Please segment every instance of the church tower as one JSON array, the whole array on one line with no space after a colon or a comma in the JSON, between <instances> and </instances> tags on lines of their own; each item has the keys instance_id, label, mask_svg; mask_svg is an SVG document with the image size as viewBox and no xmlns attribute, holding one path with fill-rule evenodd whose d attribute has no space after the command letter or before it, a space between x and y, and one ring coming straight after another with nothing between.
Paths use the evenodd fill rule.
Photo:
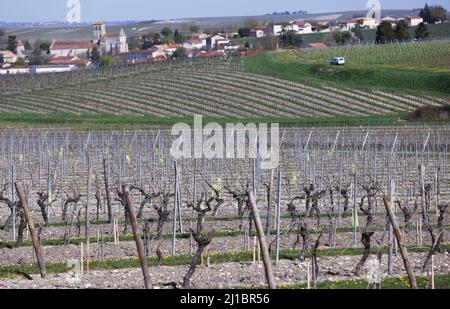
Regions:
<instances>
[{"instance_id":1,"label":"church tower","mask_svg":"<svg viewBox=\"0 0 450 309\"><path fill-rule=\"evenodd\" d=\"M94 39L96 40L100 40L102 36L106 33L106 26L105 24L101 22L98 22L93 24L93 31Z\"/></svg>"}]
</instances>

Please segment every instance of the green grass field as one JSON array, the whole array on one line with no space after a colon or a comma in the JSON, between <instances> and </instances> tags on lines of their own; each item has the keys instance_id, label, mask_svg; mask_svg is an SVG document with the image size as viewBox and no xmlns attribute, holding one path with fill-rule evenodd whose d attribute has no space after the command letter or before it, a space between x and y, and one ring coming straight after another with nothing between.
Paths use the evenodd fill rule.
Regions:
<instances>
[{"instance_id":1,"label":"green grass field","mask_svg":"<svg viewBox=\"0 0 450 309\"><path fill-rule=\"evenodd\" d=\"M440 96L448 99L450 95L450 40L428 42L418 42L390 45L365 45L338 47L317 50L274 52L245 58L245 66L248 71L265 75L273 76L292 81L304 83L338 85L342 86L401 93L420 94L425 94L433 96ZM339 56L346 57L347 64L343 66L331 66L329 63L332 58Z\"/></svg>"}]
</instances>

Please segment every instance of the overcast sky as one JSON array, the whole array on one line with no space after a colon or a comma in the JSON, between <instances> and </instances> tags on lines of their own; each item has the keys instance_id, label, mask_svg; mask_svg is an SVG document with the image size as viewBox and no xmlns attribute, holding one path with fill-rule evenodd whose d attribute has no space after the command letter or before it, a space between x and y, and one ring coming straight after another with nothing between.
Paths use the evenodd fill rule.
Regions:
<instances>
[{"instance_id":1,"label":"overcast sky","mask_svg":"<svg viewBox=\"0 0 450 309\"><path fill-rule=\"evenodd\" d=\"M88 22L98 20L106 21L119 20L130 20L173 19L193 17L213 17L247 15L257 15L269 13L276 11L292 11L305 10L311 13L320 13L336 11L362 10L366 9L367 0L250 0L171 0L167 1L145 0L81 0L81 21ZM68 0L0 0L0 21L13 22L65 21L67 12L66 4ZM426 1L416 0L381 0L381 7L385 9L410 9L424 6ZM450 0L431 0L429 4L440 4L450 10Z\"/></svg>"}]
</instances>

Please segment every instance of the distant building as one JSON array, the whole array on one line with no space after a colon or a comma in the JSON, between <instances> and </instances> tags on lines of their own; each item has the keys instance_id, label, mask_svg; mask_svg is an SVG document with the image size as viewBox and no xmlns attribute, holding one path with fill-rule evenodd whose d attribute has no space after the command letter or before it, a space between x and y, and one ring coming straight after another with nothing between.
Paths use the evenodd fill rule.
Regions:
<instances>
[{"instance_id":1,"label":"distant building","mask_svg":"<svg viewBox=\"0 0 450 309\"><path fill-rule=\"evenodd\" d=\"M152 57L163 56L172 56L173 54L177 49L182 47L182 45L180 44L165 44L161 45L155 45L150 49L156 52L160 52L160 55L156 54Z\"/></svg>"},{"instance_id":2,"label":"distant building","mask_svg":"<svg viewBox=\"0 0 450 309\"><path fill-rule=\"evenodd\" d=\"M5 63L13 63L17 62L18 57L17 56L17 55L12 52L8 50L2 50L1 52L0 50L0 55L2 55L3 61Z\"/></svg>"},{"instance_id":3,"label":"distant building","mask_svg":"<svg viewBox=\"0 0 450 309\"><path fill-rule=\"evenodd\" d=\"M17 57L20 58L25 58L25 46L22 40L18 40L17 43Z\"/></svg>"},{"instance_id":4,"label":"distant building","mask_svg":"<svg viewBox=\"0 0 450 309\"><path fill-rule=\"evenodd\" d=\"M50 47L50 56L76 57L87 58L87 56L96 45L90 41L58 41L54 40Z\"/></svg>"},{"instance_id":5,"label":"distant building","mask_svg":"<svg viewBox=\"0 0 450 309\"><path fill-rule=\"evenodd\" d=\"M91 63L91 61L87 59L76 57L55 56L51 58L50 59L48 64L53 65L68 65L73 66L77 68L84 68L88 67Z\"/></svg>"},{"instance_id":6,"label":"distant building","mask_svg":"<svg viewBox=\"0 0 450 309\"><path fill-rule=\"evenodd\" d=\"M298 34L308 34L313 33L312 25L309 23L304 21L298 20L297 21L283 22L273 22L268 25L268 32L273 35L277 36L281 35L283 31L293 31Z\"/></svg>"},{"instance_id":7,"label":"distant building","mask_svg":"<svg viewBox=\"0 0 450 309\"><path fill-rule=\"evenodd\" d=\"M419 16L407 16L409 17L405 17L405 21L409 24L408 25L412 27L417 26L421 23L423 22L423 18Z\"/></svg>"},{"instance_id":8,"label":"distant building","mask_svg":"<svg viewBox=\"0 0 450 309\"><path fill-rule=\"evenodd\" d=\"M381 20L379 21L384 22L388 21L386 22L396 23L397 21L397 19L390 16L388 16L381 18Z\"/></svg>"},{"instance_id":9,"label":"distant building","mask_svg":"<svg viewBox=\"0 0 450 309\"><path fill-rule=\"evenodd\" d=\"M100 47L101 53L105 55L109 54L116 55L123 53L127 53L128 51L127 37L123 28L118 32L110 33L106 32L106 26L103 22L98 22L93 24L93 32L94 40Z\"/></svg>"},{"instance_id":10,"label":"distant building","mask_svg":"<svg viewBox=\"0 0 450 309\"><path fill-rule=\"evenodd\" d=\"M187 40L183 45L184 48L188 50L197 49L201 49L205 46L202 40Z\"/></svg>"},{"instance_id":11,"label":"distant building","mask_svg":"<svg viewBox=\"0 0 450 309\"><path fill-rule=\"evenodd\" d=\"M210 49L218 45L218 42L223 42L220 44L226 44L230 42L226 37L219 35L213 35L203 40L205 41L202 41L203 46L205 46Z\"/></svg>"},{"instance_id":12,"label":"distant building","mask_svg":"<svg viewBox=\"0 0 450 309\"><path fill-rule=\"evenodd\" d=\"M167 59L166 54L163 50L149 49L151 50L143 50L130 52L126 54L126 58L128 63L131 64L136 64L149 63L162 61Z\"/></svg>"},{"instance_id":13,"label":"distant building","mask_svg":"<svg viewBox=\"0 0 450 309\"><path fill-rule=\"evenodd\" d=\"M347 21L343 26L344 30L349 31L356 27L359 24L361 28L368 29L374 29L378 27L380 23L380 20L374 18L364 17L359 17L361 18L352 19Z\"/></svg>"},{"instance_id":14,"label":"distant building","mask_svg":"<svg viewBox=\"0 0 450 309\"><path fill-rule=\"evenodd\" d=\"M37 74L56 73L69 72L73 70L75 66L71 65L36 65L31 67L30 72L32 74Z\"/></svg>"},{"instance_id":15,"label":"distant building","mask_svg":"<svg viewBox=\"0 0 450 309\"><path fill-rule=\"evenodd\" d=\"M25 65L23 66L12 66L8 67L0 68L0 75L8 75L25 74L29 74L31 69L31 66Z\"/></svg>"},{"instance_id":16,"label":"distant building","mask_svg":"<svg viewBox=\"0 0 450 309\"><path fill-rule=\"evenodd\" d=\"M251 29L251 36L253 36L257 38L265 37L266 36L267 28L262 26L258 26Z\"/></svg>"},{"instance_id":17,"label":"distant building","mask_svg":"<svg viewBox=\"0 0 450 309\"><path fill-rule=\"evenodd\" d=\"M35 65L34 66L28 65L16 66L16 65L9 67L0 69L0 75L4 75L27 74L35 74L56 73L69 72L77 68L73 65L52 65Z\"/></svg>"}]
</instances>

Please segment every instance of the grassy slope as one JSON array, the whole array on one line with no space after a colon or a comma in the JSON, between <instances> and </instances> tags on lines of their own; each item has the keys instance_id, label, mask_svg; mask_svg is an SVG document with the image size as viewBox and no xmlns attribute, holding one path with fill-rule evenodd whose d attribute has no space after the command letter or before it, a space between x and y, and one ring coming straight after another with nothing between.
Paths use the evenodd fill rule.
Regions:
<instances>
[{"instance_id":1,"label":"grassy slope","mask_svg":"<svg viewBox=\"0 0 450 309\"><path fill-rule=\"evenodd\" d=\"M450 70L435 69L419 67L417 65L411 66L405 63L401 65L397 64L387 65L366 65L359 63L354 64L350 63L345 66L329 66L329 59L321 62L312 62L306 55L303 60L301 55L295 61L291 59L285 59L278 53L272 52L246 58L244 62L247 70L255 73L272 76L292 81L313 84L323 84L334 86L356 87L361 89L376 90L401 93L409 93L417 95L425 95L438 96L450 98Z\"/></svg>"},{"instance_id":2,"label":"grassy slope","mask_svg":"<svg viewBox=\"0 0 450 309\"><path fill-rule=\"evenodd\" d=\"M151 115L141 116L122 116L106 114L94 115L76 115L67 113L61 114L52 113L48 114L26 113L21 114L13 113L0 113L0 129L5 128L67 128L79 130L93 130L97 129L102 130L125 129L168 128L177 123L182 122L192 126L194 117L190 116L165 118ZM281 127L325 127L348 126L381 126L402 125L406 123L400 119L403 114L398 113L380 116L352 117L343 116L319 118L279 118L275 117L255 118L203 118L203 123L216 122L223 125L227 123L279 123ZM440 125L448 123L447 121L419 121L413 123L419 125Z\"/></svg>"}]
</instances>

